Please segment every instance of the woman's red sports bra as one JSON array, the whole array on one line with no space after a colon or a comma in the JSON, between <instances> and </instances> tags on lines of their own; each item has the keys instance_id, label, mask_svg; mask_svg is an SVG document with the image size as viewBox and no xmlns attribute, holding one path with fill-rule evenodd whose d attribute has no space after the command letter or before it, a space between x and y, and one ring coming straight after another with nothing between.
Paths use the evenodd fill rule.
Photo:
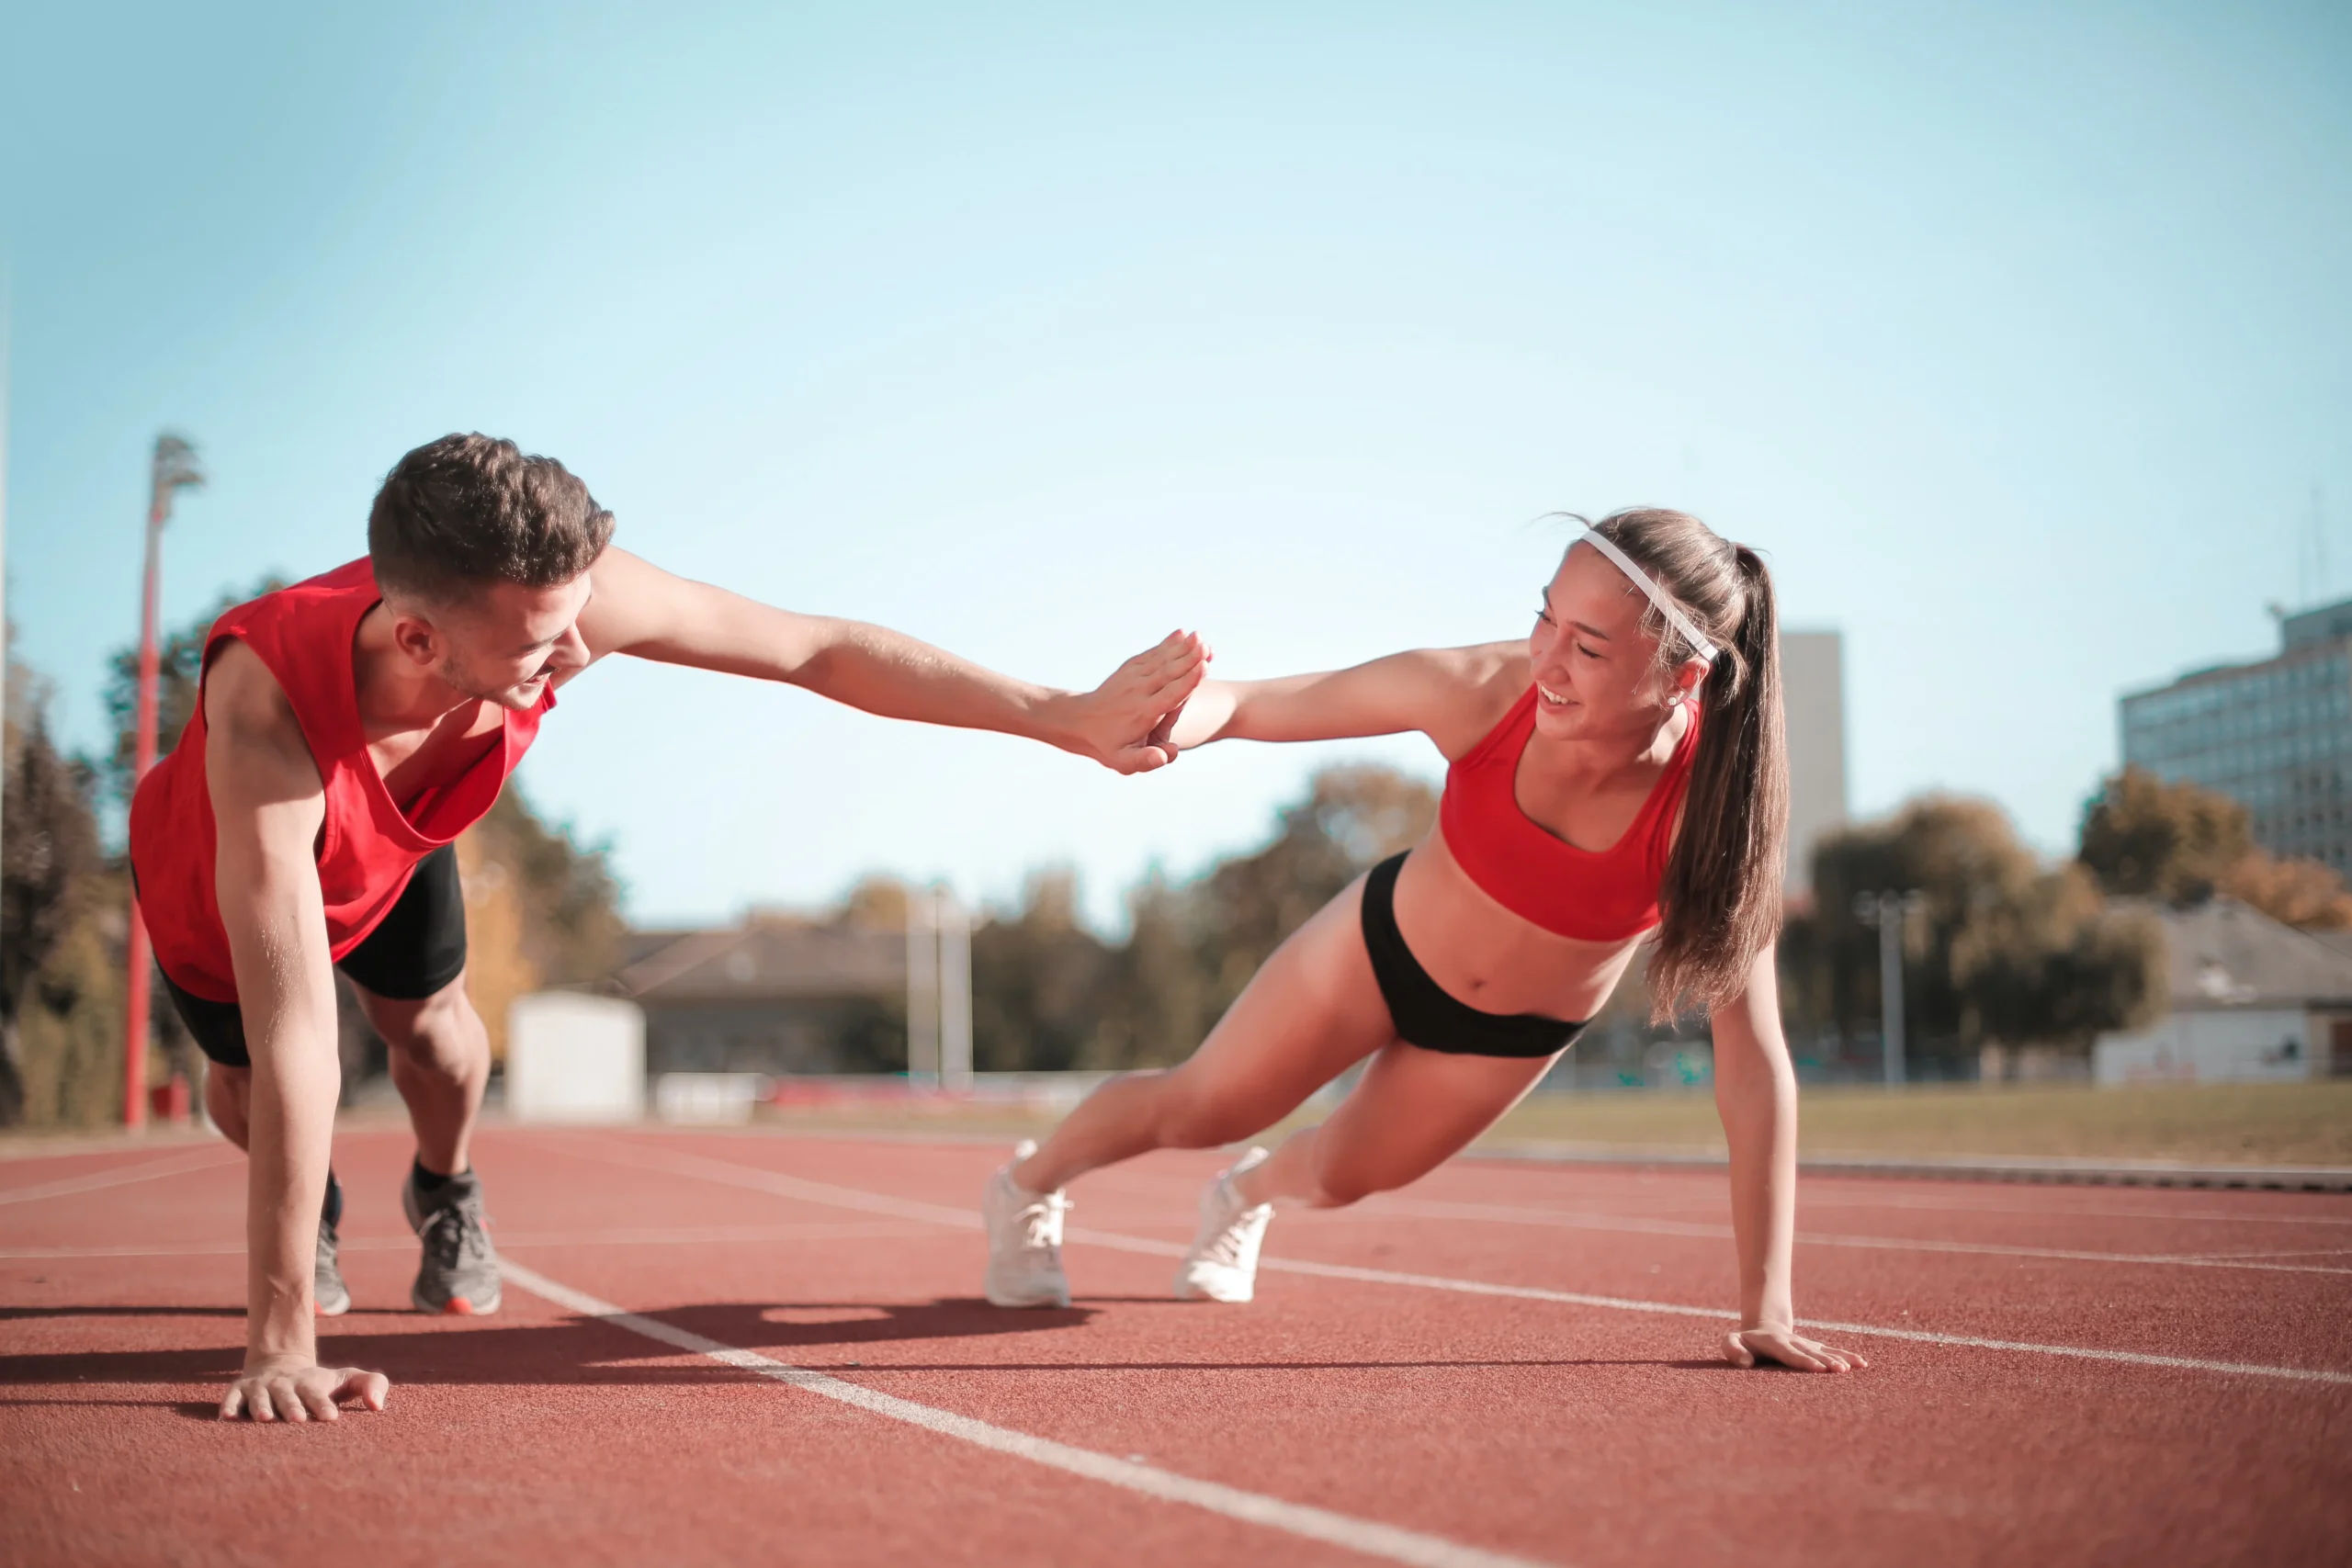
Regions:
<instances>
[{"instance_id":1,"label":"woman's red sports bra","mask_svg":"<svg viewBox=\"0 0 2352 1568\"><path fill-rule=\"evenodd\" d=\"M1515 780L1518 765L1533 728L1537 694L1532 685L1476 748L1451 765L1440 807L1440 826L1453 856L1478 887L1521 918L1561 936L1593 942L1619 942L1659 924L1658 891L1671 848L1679 806L1686 789L1701 726L1697 708L1664 773L1631 826L1610 849L1592 852L1569 844L1533 822L1516 803Z\"/></svg>"}]
</instances>

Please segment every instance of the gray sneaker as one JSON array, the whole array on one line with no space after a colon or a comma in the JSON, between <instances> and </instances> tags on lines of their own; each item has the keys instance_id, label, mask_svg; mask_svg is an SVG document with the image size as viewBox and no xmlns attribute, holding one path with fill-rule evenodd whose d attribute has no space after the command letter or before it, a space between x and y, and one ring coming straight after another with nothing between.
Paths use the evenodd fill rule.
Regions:
<instances>
[{"instance_id":1,"label":"gray sneaker","mask_svg":"<svg viewBox=\"0 0 2352 1568\"><path fill-rule=\"evenodd\" d=\"M402 1211L424 1246L419 1272L412 1290L412 1304L420 1312L433 1314L486 1315L496 1312L501 1303L501 1280L498 1259L489 1235L479 1174L470 1171L452 1178L430 1195L418 1192L413 1169L402 1189Z\"/></svg>"},{"instance_id":2,"label":"gray sneaker","mask_svg":"<svg viewBox=\"0 0 2352 1568\"><path fill-rule=\"evenodd\" d=\"M340 1272L338 1259L338 1238L336 1227L322 1218L319 1226L314 1258L314 1314L321 1316L337 1316L347 1313L351 1305L351 1298Z\"/></svg>"}]
</instances>

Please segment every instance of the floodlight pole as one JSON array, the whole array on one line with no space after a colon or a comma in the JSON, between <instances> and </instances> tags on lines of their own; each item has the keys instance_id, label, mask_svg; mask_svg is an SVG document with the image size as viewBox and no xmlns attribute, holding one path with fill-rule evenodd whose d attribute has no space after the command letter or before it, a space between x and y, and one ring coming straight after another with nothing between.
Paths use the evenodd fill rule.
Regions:
<instances>
[{"instance_id":1,"label":"floodlight pole","mask_svg":"<svg viewBox=\"0 0 2352 1568\"><path fill-rule=\"evenodd\" d=\"M1877 927L1879 936L1882 996L1882 1045L1883 1081L1887 1088L1900 1088L1906 1080L1903 957L1903 939L1908 917L1925 907L1925 893L1917 889L1898 892L1893 889L1856 895L1854 911L1864 923Z\"/></svg>"},{"instance_id":2,"label":"floodlight pole","mask_svg":"<svg viewBox=\"0 0 2352 1568\"><path fill-rule=\"evenodd\" d=\"M950 887L943 881L935 886L933 906L939 934L940 951L938 970L939 1021L938 1082L943 1090L967 1091L972 1085L972 1008L969 914Z\"/></svg>"},{"instance_id":3,"label":"floodlight pole","mask_svg":"<svg viewBox=\"0 0 2352 1568\"><path fill-rule=\"evenodd\" d=\"M133 791L153 766L157 752L158 615L161 537L177 490L200 486L204 480L191 443L167 433L156 440L151 473L151 504L146 525L141 632L135 719ZM130 907L125 1033L124 1125L134 1129L143 1127L146 1117L145 1060L150 1036L151 949L136 895Z\"/></svg>"},{"instance_id":4,"label":"floodlight pole","mask_svg":"<svg viewBox=\"0 0 2352 1568\"><path fill-rule=\"evenodd\" d=\"M906 940L907 943L908 1070L910 1084L938 1083L940 1066L940 1003L939 936L936 902L931 889L911 886L907 892Z\"/></svg>"}]
</instances>

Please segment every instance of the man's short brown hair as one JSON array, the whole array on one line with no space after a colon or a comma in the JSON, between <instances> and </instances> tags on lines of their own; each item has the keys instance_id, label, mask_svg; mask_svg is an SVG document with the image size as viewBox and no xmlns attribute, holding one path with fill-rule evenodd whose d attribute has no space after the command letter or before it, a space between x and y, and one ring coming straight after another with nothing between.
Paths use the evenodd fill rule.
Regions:
<instances>
[{"instance_id":1,"label":"man's short brown hair","mask_svg":"<svg viewBox=\"0 0 2352 1568\"><path fill-rule=\"evenodd\" d=\"M447 604L498 581L542 589L571 581L590 568L611 538L614 516L599 506L582 481L553 458L526 455L511 441L468 434L448 435L409 451L388 475L370 509L368 552L380 588Z\"/></svg>"}]
</instances>

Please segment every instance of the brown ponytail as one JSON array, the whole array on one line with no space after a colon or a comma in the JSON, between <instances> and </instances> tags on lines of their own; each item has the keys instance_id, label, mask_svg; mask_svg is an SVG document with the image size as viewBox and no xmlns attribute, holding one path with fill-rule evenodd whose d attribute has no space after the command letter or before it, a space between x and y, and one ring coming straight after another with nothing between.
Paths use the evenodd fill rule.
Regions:
<instances>
[{"instance_id":1,"label":"brown ponytail","mask_svg":"<svg viewBox=\"0 0 2352 1568\"><path fill-rule=\"evenodd\" d=\"M1781 927L1788 810L1788 782L1775 600L1770 574L1756 552L1718 537L1694 516L1658 508L1616 513L1595 525L1681 604L1719 648L1701 689L1702 726L1679 832L1658 890L1662 921L1647 972L1655 1018L1661 1021L1684 1010L1718 1008L1740 994L1755 958L1773 942ZM1653 607L1645 615L1645 627L1658 636L1661 666L1669 671L1692 653L1687 643Z\"/></svg>"}]
</instances>

